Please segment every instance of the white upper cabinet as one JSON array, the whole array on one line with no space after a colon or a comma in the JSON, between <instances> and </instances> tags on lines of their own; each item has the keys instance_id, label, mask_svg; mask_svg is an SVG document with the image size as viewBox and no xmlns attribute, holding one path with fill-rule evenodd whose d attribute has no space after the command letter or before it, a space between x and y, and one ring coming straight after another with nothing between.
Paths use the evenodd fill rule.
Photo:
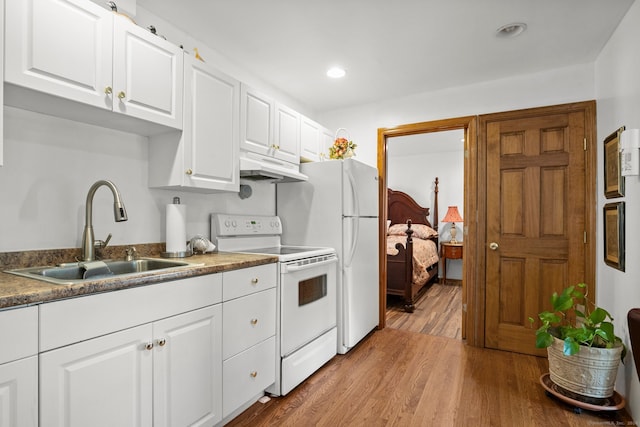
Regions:
<instances>
[{"instance_id":1,"label":"white upper cabinet","mask_svg":"<svg viewBox=\"0 0 640 427\"><path fill-rule=\"evenodd\" d=\"M320 160L325 160L329 158L329 148L334 144L335 140L335 133L330 130L326 128L322 128L321 133L321 137L319 155Z\"/></svg>"},{"instance_id":2,"label":"white upper cabinet","mask_svg":"<svg viewBox=\"0 0 640 427\"><path fill-rule=\"evenodd\" d=\"M112 123L113 119L95 115L97 111L66 104L61 108L60 100L71 101L145 120L167 127L180 129L182 125L182 90L183 56L180 48L136 25L126 17L114 13L87 0L6 0L5 59L5 81L16 87L29 89L52 97L37 98L33 93L15 92L13 86L8 102L19 107L98 124Z\"/></svg>"},{"instance_id":3,"label":"white upper cabinet","mask_svg":"<svg viewBox=\"0 0 640 427\"><path fill-rule=\"evenodd\" d=\"M293 163L299 163L300 151L300 114L282 104L276 103L276 111L274 132L274 142L275 146L274 157Z\"/></svg>"},{"instance_id":4,"label":"white upper cabinet","mask_svg":"<svg viewBox=\"0 0 640 427\"><path fill-rule=\"evenodd\" d=\"M300 156L303 161L320 161L319 151L320 153L321 132L322 126L307 117L301 116L301 123Z\"/></svg>"},{"instance_id":5,"label":"white upper cabinet","mask_svg":"<svg viewBox=\"0 0 640 427\"><path fill-rule=\"evenodd\" d=\"M169 133L151 137L149 173L149 186L159 188L179 188L206 191L239 191L239 142L240 82L185 53L184 66L184 124L182 133Z\"/></svg>"},{"instance_id":6,"label":"white upper cabinet","mask_svg":"<svg viewBox=\"0 0 640 427\"><path fill-rule=\"evenodd\" d=\"M240 146L242 150L260 154L295 164L299 164L299 114L287 107L243 84L241 88L241 133Z\"/></svg>"},{"instance_id":7,"label":"white upper cabinet","mask_svg":"<svg viewBox=\"0 0 640 427\"><path fill-rule=\"evenodd\" d=\"M273 142L273 125L275 113L275 108L274 101L243 84L241 86L241 138L240 147L247 151L265 155L269 155L274 151Z\"/></svg>"},{"instance_id":8,"label":"white upper cabinet","mask_svg":"<svg viewBox=\"0 0 640 427\"><path fill-rule=\"evenodd\" d=\"M120 15L114 15L113 95L114 111L174 128L181 129L183 124L183 51L178 47L140 27Z\"/></svg>"}]
</instances>

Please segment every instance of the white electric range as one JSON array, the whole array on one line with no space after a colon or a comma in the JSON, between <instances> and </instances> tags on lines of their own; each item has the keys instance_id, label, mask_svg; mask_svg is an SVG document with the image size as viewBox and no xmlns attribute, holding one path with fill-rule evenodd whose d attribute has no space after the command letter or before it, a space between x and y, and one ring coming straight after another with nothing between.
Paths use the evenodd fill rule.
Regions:
<instances>
[{"instance_id":1,"label":"white electric range","mask_svg":"<svg viewBox=\"0 0 640 427\"><path fill-rule=\"evenodd\" d=\"M337 304L336 299L337 285L337 258L334 248L281 245L282 223L277 216L230 215L213 213L211 217L211 238L219 251L278 255L277 310L276 334L277 350L276 383L266 391L274 395L285 395L337 354Z\"/></svg>"}]
</instances>

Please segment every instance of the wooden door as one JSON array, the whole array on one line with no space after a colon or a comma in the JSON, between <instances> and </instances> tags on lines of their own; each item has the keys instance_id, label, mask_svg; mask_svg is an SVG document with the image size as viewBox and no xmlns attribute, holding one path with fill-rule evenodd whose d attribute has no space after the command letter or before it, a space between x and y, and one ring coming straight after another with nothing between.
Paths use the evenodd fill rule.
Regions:
<instances>
[{"instance_id":1,"label":"wooden door","mask_svg":"<svg viewBox=\"0 0 640 427\"><path fill-rule=\"evenodd\" d=\"M593 209L587 190L592 189L586 167L590 146L587 142L588 126L592 122L583 108L574 109L566 107L519 111L481 117L481 125L486 141L486 276L485 347L541 355L546 353L535 348L534 329L528 319L537 317L537 313L548 308L550 295L568 285L593 279L592 267L587 267L588 254L587 233L593 226L588 209Z\"/></svg>"}]
</instances>

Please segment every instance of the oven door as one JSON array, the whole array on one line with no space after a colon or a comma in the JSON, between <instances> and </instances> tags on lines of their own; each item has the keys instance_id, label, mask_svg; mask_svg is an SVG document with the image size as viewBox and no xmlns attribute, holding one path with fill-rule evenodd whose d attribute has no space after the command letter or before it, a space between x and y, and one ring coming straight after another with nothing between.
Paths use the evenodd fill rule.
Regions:
<instances>
[{"instance_id":1,"label":"oven door","mask_svg":"<svg viewBox=\"0 0 640 427\"><path fill-rule=\"evenodd\" d=\"M336 326L336 312L337 308L336 299L337 257L333 254L321 257L281 263L281 324L280 328L281 338L281 357L285 357L324 333Z\"/></svg>"}]
</instances>

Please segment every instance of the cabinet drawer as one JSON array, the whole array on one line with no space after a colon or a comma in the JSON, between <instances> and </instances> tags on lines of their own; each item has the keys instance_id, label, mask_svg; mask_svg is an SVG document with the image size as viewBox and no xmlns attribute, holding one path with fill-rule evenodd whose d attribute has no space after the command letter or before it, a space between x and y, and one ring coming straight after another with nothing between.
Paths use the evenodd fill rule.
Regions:
<instances>
[{"instance_id":1,"label":"cabinet drawer","mask_svg":"<svg viewBox=\"0 0 640 427\"><path fill-rule=\"evenodd\" d=\"M2 311L0 311L0 364L33 355L38 354L38 310L36 306Z\"/></svg>"},{"instance_id":2,"label":"cabinet drawer","mask_svg":"<svg viewBox=\"0 0 640 427\"><path fill-rule=\"evenodd\" d=\"M223 300L225 301L267 289L275 287L277 282L277 264L273 263L254 267L230 271L223 273Z\"/></svg>"},{"instance_id":3,"label":"cabinet drawer","mask_svg":"<svg viewBox=\"0 0 640 427\"><path fill-rule=\"evenodd\" d=\"M445 250L446 258L456 259L457 258L462 258L463 249L462 246L445 246Z\"/></svg>"},{"instance_id":4,"label":"cabinet drawer","mask_svg":"<svg viewBox=\"0 0 640 427\"><path fill-rule=\"evenodd\" d=\"M222 278L220 274L212 274L110 292L43 304L40 307L40 351L45 351L84 340L135 326L221 302L222 296Z\"/></svg>"},{"instance_id":5,"label":"cabinet drawer","mask_svg":"<svg viewBox=\"0 0 640 427\"><path fill-rule=\"evenodd\" d=\"M223 417L227 416L237 408L265 390L269 386L275 382L275 336L223 362Z\"/></svg>"},{"instance_id":6,"label":"cabinet drawer","mask_svg":"<svg viewBox=\"0 0 640 427\"><path fill-rule=\"evenodd\" d=\"M271 289L223 303L223 361L242 351L275 334L276 324L276 288Z\"/></svg>"}]
</instances>

